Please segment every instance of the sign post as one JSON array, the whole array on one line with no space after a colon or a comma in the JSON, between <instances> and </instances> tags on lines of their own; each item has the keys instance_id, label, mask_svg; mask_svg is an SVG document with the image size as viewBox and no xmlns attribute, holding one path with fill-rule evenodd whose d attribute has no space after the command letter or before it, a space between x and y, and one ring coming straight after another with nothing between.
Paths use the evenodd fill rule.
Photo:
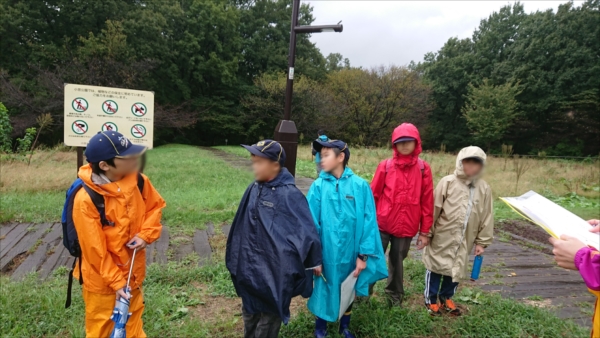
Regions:
<instances>
[{"instance_id":1,"label":"sign post","mask_svg":"<svg viewBox=\"0 0 600 338\"><path fill-rule=\"evenodd\" d=\"M279 121L275 129L274 136L274 140L279 141L286 153L286 160L284 165L291 174L295 176L295 172L298 141L298 133L295 123L291 119L291 111L295 62L296 46L296 34L330 32L343 32L343 26L339 23L335 25L303 26L298 26L298 19L300 7L300 0L292 0L292 12L290 38L288 57L288 69L286 85L284 112L283 120Z\"/></svg>"},{"instance_id":2,"label":"sign post","mask_svg":"<svg viewBox=\"0 0 600 338\"><path fill-rule=\"evenodd\" d=\"M104 132L117 131L128 137L132 143L143 145L151 149L153 145L154 101L154 92L128 89L72 84L64 84L64 145L77 147L77 169L83 165L83 149L87 144L92 136L101 131Z\"/></svg>"}]
</instances>

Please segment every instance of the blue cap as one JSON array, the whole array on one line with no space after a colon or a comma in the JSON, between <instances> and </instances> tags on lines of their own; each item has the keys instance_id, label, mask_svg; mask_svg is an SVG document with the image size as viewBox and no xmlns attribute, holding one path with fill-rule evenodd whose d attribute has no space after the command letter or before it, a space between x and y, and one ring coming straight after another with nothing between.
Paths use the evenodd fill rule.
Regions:
<instances>
[{"instance_id":1,"label":"blue cap","mask_svg":"<svg viewBox=\"0 0 600 338\"><path fill-rule=\"evenodd\" d=\"M350 151L348 145L344 141L340 140L334 140L330 139L326 141L323 141L319 139L313 141L313 149L315 149L315 151L320 152L323 147L328 148L336 148L343 152L344 152L345 156L348 161L350 157Z\"/></svg>"},{"instance_id":2,"label":"blue cap","mask_svg":"<svg viewBox=\"0 0 600 338\"><path fill-rule=\"evenodd\" d=\"M406 136L407 137L401 137L397 139L393 142L395 144L400 142L415 141L417 140L415 138Z\"/></svg>"},{"instance_id":3,"label":"blue cap","mask_svg":"<svg viewBox=\"0 0 600 338\"><path fill-rule=\"evenodd\" d=\"M109 160L113 158L123 158L137 156L142 154L146 151L146 146L136 145L132 144L124 135L116 131L104 131L98 133L92 137L88 143L85 153L88 162L93 163Z\"/></svg>"},{"instance_id":4,"label":"blue cap","mask_svg":"<svg viewBox=\"0 0 600 338\"><path fill-rule=\"evenodd\" d=\"M278 163L283 166L286 158L286 154L281 144L273 140L267 139L258 142L252 145L240 145L254 155L266 158Z\"/></svg>"}]
</instances>

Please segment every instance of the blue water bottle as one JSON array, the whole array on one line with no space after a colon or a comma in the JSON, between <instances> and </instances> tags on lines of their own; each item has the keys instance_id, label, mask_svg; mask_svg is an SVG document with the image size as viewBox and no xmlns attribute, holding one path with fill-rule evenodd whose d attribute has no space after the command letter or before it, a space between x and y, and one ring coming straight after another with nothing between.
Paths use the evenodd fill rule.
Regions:
<instances>
[{"instance_id":1,"label":"blue water bottle","mask_svg":"<svg viewBox=\"0 0 600 338\"><path fill-rule=\"evenodd\" d=\"M483 257L482 255L479 255L475 256L475 257L471 275L471 280L474 281L478 279L479 277L481 266L483 261Z\"/></svg>"}]
</instances>

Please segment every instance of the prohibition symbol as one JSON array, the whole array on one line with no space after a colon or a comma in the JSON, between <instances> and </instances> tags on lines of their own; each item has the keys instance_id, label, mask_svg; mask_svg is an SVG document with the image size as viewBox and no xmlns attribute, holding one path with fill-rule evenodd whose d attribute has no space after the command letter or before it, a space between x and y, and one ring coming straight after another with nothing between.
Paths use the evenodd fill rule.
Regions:
<instances>
[{"instance_id":1,"label":"prohibition symbol","mask_svg":"<svg viewBox=\"0 0 600 338\"><path fill-rule=\"evenodd\" d=\"M107 114L111 115L117 112L118 108L118 106L116 102L112 100L107 100L102 103L102 110Z\"/></svg>"},{"instance_id":2,"label":"prohibition symbol","mask_svg":"<svg viewBox=\"0 0 600 338\"><path fill-rule=\"evenodd\" d=\"M134 103L131 108L131 112L134 113L132 114L138 117L142 117L147 113L147 109L145 105L143 103L137 102L139 103Z\"/></svg>"},{"instance_id":3,"label":"prohibition symbol","mask_svg":"<svg viewBox=\"0 0 600 338\"><path fill-rule=\"evenodd\" d=\"M75 98L72 102L72 107L75 111L79 112L83 112L87 110L88 108L88 103L84 98L78 97L79 98Z\"/></svg>"},{"instance_id":4,"label":"prohibition symbol","mask_svg":"<svg viewBox=\"0 0 600 338\"><path fill-rule=\"evenodd\" d=\"M131 131L132 136L136 138L141 138L145 136L146 134L146 129L143 125L139 124L136 124L132 126Z\"/></svg>"},{"instance_id":5,"label":"prohibition symbol","mask_svg":"<svg viewBox=\"0 0 600 338\"><path fill-rule=\"evenodd\" d=\"M80 135L85 134L88 130L88 126L86 122L82 120L77 120L73 122L72 127L73 132Z\"/></svg>"},{"instance_id":6,"label":"prohibition symbol","mask_svg":"<svg viewBox=\"0 0 600 338\"><path fill-rule=\"evenodd\" d=\"M102 131L118 131L118 128L116 124L112 122L104 122L102 125Z\"/></svg>"}]
</instances>

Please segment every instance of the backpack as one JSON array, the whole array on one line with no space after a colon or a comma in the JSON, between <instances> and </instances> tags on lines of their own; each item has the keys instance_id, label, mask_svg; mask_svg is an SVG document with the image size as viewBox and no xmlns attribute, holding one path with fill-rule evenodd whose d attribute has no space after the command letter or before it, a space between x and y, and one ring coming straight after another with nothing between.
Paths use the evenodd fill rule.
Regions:
<instances>
[{"instance_id":1,"label":"backpack","mask_svg":"<svg viewBox=\"0 0 600 338\"><path fill-rule=\"evenodd\" d=\"M100 194L86 185L80 178L77 178L66 192L66 198L61 219L63 234L63 245L75 259L74 259L72 268L69 274L67 297L65 308L69 307L71 303L71 294L73 278L73 273L78 257L80 261L79 268L79 285L83 284L83 280L81 270L81 263L82 255L77 234L72 215L73 213L74 199L78 191L82 188L87 192L99 213L102 226L114 226L115 224L106 218L104 201L104 197ZM143 193L144 183L144 177L138 172L137 181L137 185L140 193Z\"/></svg>"}]
</instances>

